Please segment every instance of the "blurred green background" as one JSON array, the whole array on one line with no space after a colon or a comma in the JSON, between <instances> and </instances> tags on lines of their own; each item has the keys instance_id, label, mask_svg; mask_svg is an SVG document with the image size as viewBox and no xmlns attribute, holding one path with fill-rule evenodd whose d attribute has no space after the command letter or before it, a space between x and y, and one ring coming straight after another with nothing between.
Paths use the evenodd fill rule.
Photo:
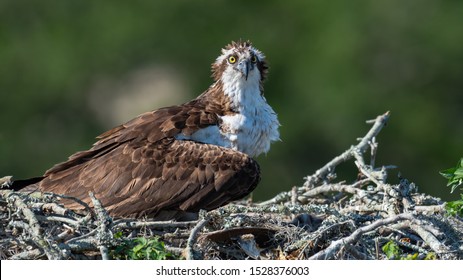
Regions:
<instances>
[{"instance_id":1,"label":"blurred green background","mask_svg":"<svg viewBox=\"0 0 463 280\"><path fill-rule=\"evenodd\" d=\"M389 124L379 135L378 164L400 166L390 174L390 182L397 182L397 172L417 183L420 191L447 199L453 198L438 171L454 166L463 153L463 1L412 0L364 1L246 1L242 0L190 1L46 1L2 0L0 4L0 176L13 175L17 178L37 176L56 163L64 160L73 152L89 148L98 134L143 112L164 106L185 102L197 96L211 84L210 65L220 53L220 49L232 40L249 39L266 54L270 65L269 78L264 86L267 99L280 116L282 141L273 145L269 154L258 158L262 168L263 180L254 195L258 200L272 197L277 193L303 183L303 178L349 147L371 127L364 122L390 110L392 115ZM352 162L339 170L339 177L354 181L355 176Z\"/></svg>"}]
</instances>

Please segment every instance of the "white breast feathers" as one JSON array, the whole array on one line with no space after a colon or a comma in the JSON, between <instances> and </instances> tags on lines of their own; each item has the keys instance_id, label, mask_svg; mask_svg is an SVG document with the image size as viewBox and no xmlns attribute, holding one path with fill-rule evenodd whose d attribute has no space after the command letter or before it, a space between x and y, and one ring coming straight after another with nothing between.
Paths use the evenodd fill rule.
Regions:
<instances>
[{"instance_id":1,"label":"white breast feathers","mask_svg":"<svg viewBox=\"0 0 463 280\"><path fill-rule=\"evenodd\" d=\"M222 80L224 93L229 97L237 113L229 115L221 116L222 122L220 126L212 126L199 130L193 134L188 136L183 134L178 135L176 139L187 139L205 143L212 144L234 149L254 157L269 151L272 142L280 140L278 128L280 125L276 114L267 102L265 98L260 92L259 77L250 77L247 81L243 79Z\"/></svg>"}]
</instances>

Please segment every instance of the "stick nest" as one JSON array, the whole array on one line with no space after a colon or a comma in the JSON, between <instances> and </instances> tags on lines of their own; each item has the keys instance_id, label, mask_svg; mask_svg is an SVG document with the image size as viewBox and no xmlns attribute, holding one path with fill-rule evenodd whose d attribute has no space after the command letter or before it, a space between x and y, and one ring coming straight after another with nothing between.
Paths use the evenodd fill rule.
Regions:
<instances>
[{"instance_id":1,"label":"stick nest","mask_svg":"<svg viewBox=\"0 0 463 280\"><path fill-rule=\"evenodd\" d=\"M375 138L390 117L388 112L369 122L373 125L366 135L350 148L305 179L303 185L279 194L270 200L258 203L250 201L239 201L209 212L200 212L198 220L188 222L121 219L111 218L96 198L90 193L94 208L84 204L87 210L82 213L76 213L60 204L61 195L47 193L26 193L0 190L0 259L92 259L131 258L240 259L463 259L463 219L446 215L444 201L419 192L414 183L401 177L398 184L390 184L387 180L388 171L394 166L375 166L375 157L378 146ZM353 162L359 175L350 184L336 178L335 167L346 162ZM10 177L5 177L2 184L7 185ZM367 163L364 156L370 150Z\"/></svg>"}]
</instances>

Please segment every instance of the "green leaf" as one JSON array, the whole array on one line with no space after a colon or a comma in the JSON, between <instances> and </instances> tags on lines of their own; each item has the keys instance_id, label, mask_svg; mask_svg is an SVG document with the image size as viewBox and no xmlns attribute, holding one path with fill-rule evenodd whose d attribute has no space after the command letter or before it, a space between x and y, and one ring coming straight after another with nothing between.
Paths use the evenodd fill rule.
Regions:
<instances>
[{"instance_id":1,"label":"green leaf","mask_svg":"<svg viewBox=\"0 0 463 280\"><path fill-rule=\"evenodd\" d=\"M459 186L463 184L463 159L462 157L455 167L440 171L441 175L448 180L447 185L451 187L451 193Z\"/></svg>"},{"instance_id":2,"label":"green leaf","mask_svg":"<svg viewBox=\"0 0 463 280\"><path fill-rule=\"evenodd\" d=\"M434 252L430 252L425 256L424 260L436 260L437 258L436 254Z\"/></svg>"},{"instance_id":3,"label":"green leaf","mask_svg":"<svg viewBox=\"0 0 463 280\"><path fill-rule=\"evenodd\" d=\"M402 257L401 260L417 260L419 255L418 253L413 253L415 254L409 254L405 257Z\"/></svg>"},{"instance_id":4,"label":"green leaf","mask_svg":"<svg viewBox=\"0 0 463 280\"><path fill-rule=\"evenodd\" d=\"M397 244L393 241L392 240L388 242L382 247L382 250L386 255L388 259L398 259L400 258L401 250Z\"/></svg>"},{"instance_id":5,"label":"green leaf","mask_svg":"<svg viewBox=\"0 0 463 280\"><path fill-rule=\"evenodd\" d=\"M446 209L448 215L453 216L457 216L455 215L462 216L463 218L463 194L461 194L461 199L454 201L447 202L445 205L445 209Z\"/></svg>"},{"instance_id":6,"label":"green leaf","mask_svg":"<svg viewBox=\"0 0 463 280\"><path fill-rule=\"evenodd\" d=\"M140 244L136 245L135 248L134 246L132 250L134 251L132 252L138 253L142 248L143 250L144 245L143 244Z\"/></svg>"},{"instance_id":7,"label":"green leaf","mask_svg":"<svg viewBox=\"0 0 463 280\"><path fill-rule=\"evenodd\" d=\"M456 168L448 168L450 169L443 170L439 172L442 176L449 180L452 179L456 170Z\"/></svg>"},{"instance_id":8,"label":"green leaf","mask_svg":"<svg viewBox=\"0 0 463 280\"><path fill-rule=\"evenodd\" d=\"M114 234L114 238L118 239L122 238L123 234L121 231L119 231Z\"/></svg>"},{"instance_id":9,"label":"green leaf","mask_svg":"<svg viewBox=\"0 0 463 280\"><path fill-rule=\"evenodd\" d=\"M143 237L139 237L131 240L125 240L118 246L111 250L111 256L115 259L121 259L144 260L148 259L153 260L162 260L173 257L171 253L167 252L165 248L164 242L160 241L158 237L153 237L147 238Z\"/></svg>"}]
</instances>

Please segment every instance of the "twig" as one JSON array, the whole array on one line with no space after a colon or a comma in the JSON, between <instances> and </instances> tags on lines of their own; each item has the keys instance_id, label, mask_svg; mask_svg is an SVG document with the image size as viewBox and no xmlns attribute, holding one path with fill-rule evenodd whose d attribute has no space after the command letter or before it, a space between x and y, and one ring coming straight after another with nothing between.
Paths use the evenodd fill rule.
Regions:
<instances>
[{"instance_id":1,"label":"twig","mask_svg":"<svg viewBox=\"0 0 463 280\"><path fill-rule=\"evenodd\" d=\"M191 226L197 223L197 221L187 221L177 222L173 220L165 221L141 221L124 219L120 219L113 222L113 228L117 230L122 229L129 229L142 228L144 227L157 229L174 228L186 228Z\"/></svg>"},{"instance_id":2,"label":"twig","mask_svg":"<svg viewBox=\"0 0 463 280\"><path fill-rule=\"evenodd\" d=\"M68 214L69 210L65 208L64 208L59 205L55 203L34 203L30 205L33 208L37 208L43 211L47 211L55 213L63 216Z\"/></svg>"},{"instance_id":3,"label":"twig","mask_svg":"<svg viewBox=\"0 0 463 280\"><path fill-rule=\"evenodd\" d=\"M63 228L65 228L63 231L55 236L54 239L56 241L62 240L63 241L69 238L74 235L74 230L71 228L66 228L66 227L64 223Z\"/></svg>"},{"instance_id":4,"label":"twig","mask_svg":"<svg viewBox=\"0 0 463 280\"><path fill-rule=\"evenodd\" d=\"M11 220L8 224L9 226L13 227L22 228L20 229L25 229L26 231L30 231L30 227L29 224L26 223L22 221Z\"/></svg>"},{"instance_id":5,"label":"twig","mask_svg":"<svg viewBox=\"0 0 463 280\"><path fill-rule=\"evenodd\" d=\"M354 257L359 260L370 260L371 258L367 255L359 251L353 246L350 244L346 244L345 247L346 250Z\"/></svg>"},{"instance_id":6,"label":"twig","mask_svg":"<svg viewBox=\"0 0 463 280\"><path fill-rule=\"evenodd\" d=\"M414 206L413 210L417 212L424 213L424 212L431 213L445 213L445 204L440 204L442 205L420 205Z\"/></svg>"},{"instance_id":7,"label":"twig","mask_svg":"<svg viewBox=\"0 0 463 280\"><path fill-rule=\"evenodd\" d=\"M44 195L49 195L53 197L56 197L64 199L68 199L73 201L83 206L87 212L92 213L92 208L86 203L79 199L75 197L60 194L52 193L44 193Z\"/></svg>"},{"instance_id":8,"label":"twig","mask_svg":"<svg viewBox=\"0 0 463 280\"><path fill-rule=\"evenodd\" d=\"M382 206L380 205L358 205L354 206L351 206L345 207L339 210L340 213L342 214L346 214L354 212L368 213L377 212L382 212L384 211Z\"/></svg>"},{"instance_id":9,"label":"twig","mask_svg":"<svg viewBox=\"0 0 463 280\"><path fill-rule=\"evenodd\" d=\"M297 187L295 186L294 185L291 191L292 192L291 197L291 204L296 205L298 202L298 198Z\"/></svg>"},{"instance_id":10,"label":"twig","mask_svg":"<svg viewBox=\"0 0 463 280\"><path fill-rule=\"evenodd\" d=\"M5 176L1 178L0 179L0 189L9 187L11 184L11 182L12 176Z\"/></svg>"},{"instance_id":11,"label":"twig","mask_svg":"<svg viewBox=\"0 0 463 280\"><path fill-rule=\"evenodd\" d=\"M68 244L73 242L77 242L81 240L86 239L90 237L95 234L98 230L99 229L93 229L93 230L89 232L86 234L79 236L76 237L68 240L66 243L68 243Z\"/></svg>"},{"instance_id":12,"label":"twig","mask_svg":"<svg viewBox=\"0 0 463 280\"><path fill-rule=\"evenodd\" d=\"M391 240L397 244L401 246L405 247L423 254L426 255L430 252L421 247L416 245L414 245L408 242L403 242L399 240L388 238L384 238L380 237L379 240L381 240L385 242L385 243L391 241ZM409 221L404 221L407 222Z\"/></svg>"},{"instance_id":13,"label":"twig","mask_svg":"<svg viewBox=\"0 0 463 280\"><path fill-rule=\"evenodd\" d=\"M346 244L351 244L357 242L361 238L363 234L376 229L382 226L402 220L407 219L411 219L413 218L412 214L404 213L398 215L376 221L366 226L357 229L350 235L346 237L332 242L329 247L317 253L309 258L311 260L316 260L331 259L340 249L340 248Z\"/></svg>"},{"instance_id":14,"label":"twig","mask_svg":"<svg viewBox=\"0 0 463 280\"><path fill-rule=\"evenodd\" d=\"M88 192L93 204L96 214L98 225L97 232L97 236L100 252L103 260L109 260L109 251L106 245L110 244L113 238L112 232L110 230L112 220L109 216L107 212L103 207L100 201L96 198L92 192Z\"/></svg>"},{"instance_id":15,"label":"twig","mask_svg":"<svg viewBox=\"0 0 463 280\"><path fill-rule=\"evenodd\" d=\"M378 232L382 235L387 235L390 231L394 233L400 237L404 237L414 241L417 242L421 242L422 240L420 237L415 234L402 230L404 229L408 230L411 228L409 227L410 221L408 220L404 220L406 221L399 222L395 224L385 227L383 231Z\"/></svg>"},{"instance_id":16,"label":"twig","mask_svg":"<svg viewBox=\"0 0 463 280\"><path fill-rule=\"evenodd\" d=\"M336 166L350 159L354 156L354 151L358 151L359 153L363 154L370 145L373 138L377 136L388 120L390 115L388 111L384 114L379 116L375 119L372 127L356 146L353 146L344 152L340 155L336 157L324 166L316 171L313 175L308 176L306 181L302 187L309 188L323 180L326 176L332 172ZM371 123L373 121L367 121L367 123Z\"/></svg>"},{"instance_id":17,"label":"twig","mask_svg":"<svg viewBox=\"0 0 463 280\"><path fill-rule=\"evenodd\" d=\"M344 192L358 195L360 197L364 197L368 195L368 192L362 189L356 187L363 184L369 181L370 180L365 179L360 181L359 181L352 185L336 184L330 184L318 186L305 192L302 196L310 197L318 195L323 193L336 192Z\"/></svg>"},{"instance_id":18,"label":"twig","mask_svg":"<svg viewBox=\"0 0 463 280\"><path fill-rule=\"evenodd\" d=\"M382 185L385 181L385 170L383 169L379 171L375 170L371 170L372 167L366 165L363 158L361 152L360 154L358 150L353 150L353 154L356 159L355 163L359 171L378 186L381 187Z\"/></svg>"},{"instance_id":19,"label":"twig","mask_svg":"<svg viewBox=\"0 0 463 280\"><path fill-rule=\"evenodd\" d=\"M14 205L19 209L20 209L23 214L25 218L28 222L30 229L29 231L32 236L32 239L36 245L43 249L48 258L53 260L64 259L64 253L50 245L48 241L42 236L42 229L39 222L34 214L23 201L17 193L11 192L8 198L12 200Z\"/></svg>"},{"instance_id":20,"label":"twig","mask_svg":"<svg viewBox=\"0 0 463 280\"><path fill-rule=\"evenodd\" d=\"M302 186L303 187L298 188L297 193L305 191L314 187L315 185L324 180L334 171L335 167L342 163L347 161L355 156L355 154L363 154L371 144L384 126L385 126L390 116L389 111L384 114L379 116L374 120L374 124L364 137L360 141L357 145L351 147L338 156L334 158L313 174L305 178L306 180ZM269 200L259 203L260 206L276 204L283 202L289 201L293 195L293 192L289 191L290 192L281 192L276 196ZM371 121L367 121L369 124Z\"/></svg>"},{"instance_id":21,"label":"twig","mask_svg":"<svg viewBox=\"0 0 463 280\"><path fill-rule=\"evenodd\" d=\"M202 215L199 216L203 216L198 222L196 226L192 229L188 239L187 241L186 254L186 259L189 260L193 260L195 259L194 254L194 250L193 248L195 243L197 239L197 237L202 228L208 223L210 219L208 216Z\"/></svg>"},{"instance_id":22,"label":"twig","mask_svg":"<svg viewBox=\"0 0 463 280\"><path fill-rule=\"evenodd\" d=\"M92 238L89 238L81 239L70 242L66 242L65 245L66 245L71 249L73 253L78 253L88 251L96 251L100 249L100 253L102 252L101 251L99 243L96 238L90 237Z\"/></svg>"},{"instance_id":23,"label":"twig","mask_svg":"<svg viewBox=\"0 0 463 280\"><path fill-rule=\"evenodd\" d=\"M370 161L370 166L373 167L375 166L375 162L377 153L378 146L378 142L376 142L376 137L372 137L371 141L369 142L370 146L370 152L371 150L370 156L371 154Z\"/></svg>"},{"instance_id":24,"label":"twig","mask_svg":"<svg viewBox=\"0 0 463 280\"><path fill-rule=\"evenodd\" d=\"M168 246L169 245L165 245L165 250L168 252L172 253L176 255L181 255L184 251L184 249L183 248Z\"/></svg>"},{"instance_id":25,"label":"twig","mask_svg":"<svg viewBox=\"0 0 463 280\"><path fill-rule=\"evenodd\" d=\"M417 234L432 250L438 254L447 255L447 257L452 255L450 249L437 239L436 235L442 235L440 231L434 228L430 224L428 228L426 228L426 225L421 225L422 220L415 218L414 218L398 223L396 227L407 228L411 230ZM418 251L425 253L428 251L422 251L425 249L420 250L416 249ZM415 239L414 236L410 238ZM405 235L408 236L410 235Z\"/></svg>"},{"instance_id":26,"label":"twig","mask_svg":"<svg viewBox=\"0 0 463 280\"><path fill-rule=\"evenodd\" d=\"M63 223L67 224L72 225L75 227L77 227L80 225L79 221L77 221L71 218L59 216L50 216L36 215L37 220L40 221L51 221Z\"/></svg>"},{"instance_id":27,"label":"twig","mask_svg":"<svg viewBox=\"0 0 463 280\"><path fill-rule=\"evenodd\" d=\"M27 251L24 251L11 256L11 260L32 260L37 259L43 256L44 255L44 251L41 249L38 248Z\"/></svg>"},{"instance_id":28,"label":"twig","mask_svg":"<svg viewBox=\"0 0 463 280\"><path fill-rule=\"evenodd\" d=\"M415 223L410 223L409 227L412 230L421 237L424 241L432 250L438 254L449 254L449 248L441 243L433 234L424 228L422 226Z\"/></svg>"}]
</instances>

